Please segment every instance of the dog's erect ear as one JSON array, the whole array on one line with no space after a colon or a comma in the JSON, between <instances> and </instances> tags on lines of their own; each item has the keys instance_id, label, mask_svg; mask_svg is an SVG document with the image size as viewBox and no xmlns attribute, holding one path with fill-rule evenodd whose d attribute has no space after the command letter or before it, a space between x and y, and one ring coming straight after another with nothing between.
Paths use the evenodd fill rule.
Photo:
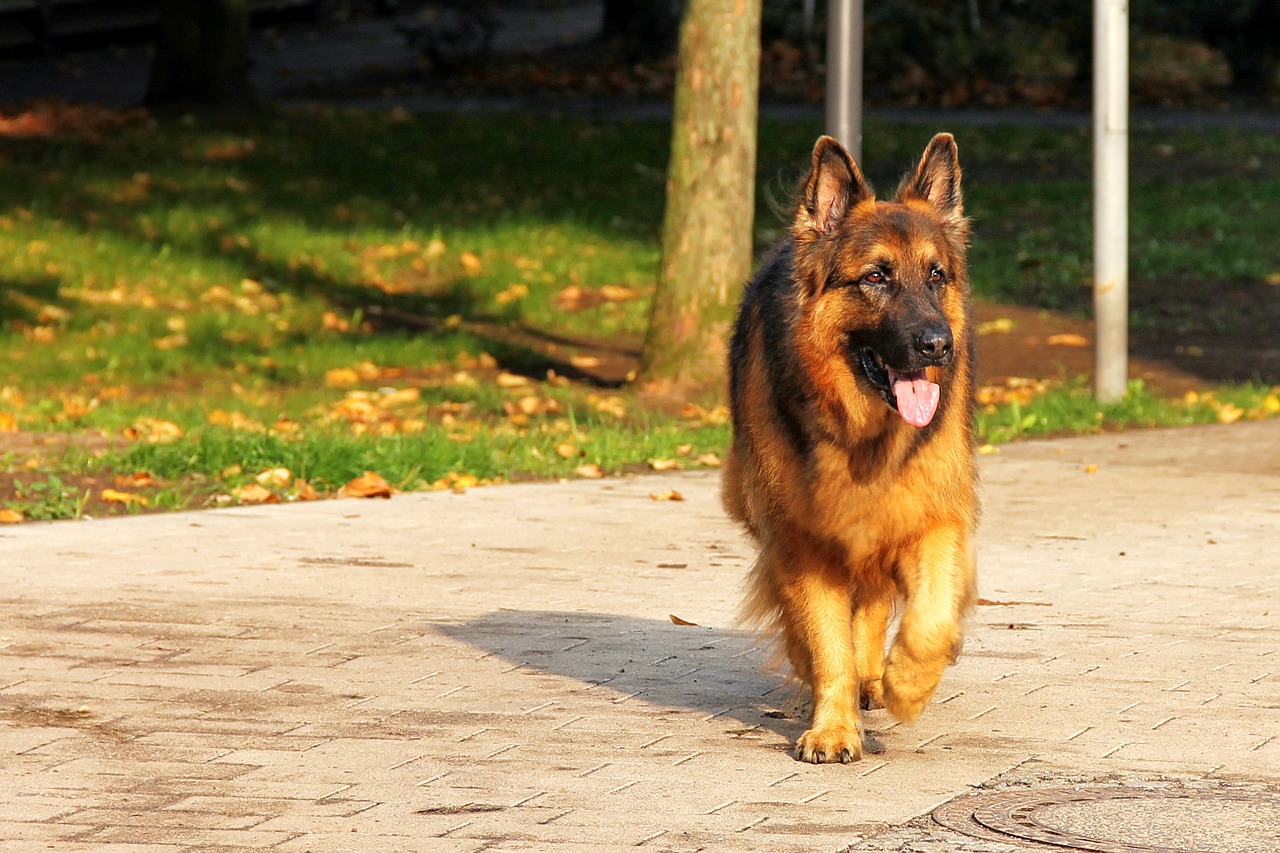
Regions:
<instances>
[{"instance_id":1,"label":"dog's erect ear","mask_svg":"<svg viewBox=\"0 0 1280 853\"><path fill-rule=\"evenodd\" d=\"M931 140L913 173L905 175L895 198L900 201L911 195L929 202L938 210L945 222L957 221L963 217L963 205L961 189L961 172L955 140L949 133L939 133Z\"/></svg>"},{"instance_id":2,"label":"dog's erect ear","mask_svg":"<svg viewBox=\"0 0 1280 853\"><path fill-rule=\"evenodd\" d=\"M821 136L814 147L812 168L804 184L800 215L810 228L820 233L829 233L857 203L873 197L873 192L847 150L833 137Z\"/></svg>"}]
</instances>

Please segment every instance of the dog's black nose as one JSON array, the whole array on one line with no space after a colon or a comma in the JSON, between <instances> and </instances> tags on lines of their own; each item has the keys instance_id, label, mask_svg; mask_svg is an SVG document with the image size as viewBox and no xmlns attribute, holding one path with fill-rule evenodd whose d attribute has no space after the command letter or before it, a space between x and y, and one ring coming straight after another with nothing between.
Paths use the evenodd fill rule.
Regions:
<instances>
[{"instance_id":1,"label":"dog's black nose","mask_svg":"<svg viewBox=\"0 0 1280 853\"><path fill-rule=\"evenodd\" d=\"M944 362L951 357L953 346L953 337L948 327L930 327L922 330L915 335L914 344L918 353L928 360L937 363Z\"/></svg>"}]
</instances>

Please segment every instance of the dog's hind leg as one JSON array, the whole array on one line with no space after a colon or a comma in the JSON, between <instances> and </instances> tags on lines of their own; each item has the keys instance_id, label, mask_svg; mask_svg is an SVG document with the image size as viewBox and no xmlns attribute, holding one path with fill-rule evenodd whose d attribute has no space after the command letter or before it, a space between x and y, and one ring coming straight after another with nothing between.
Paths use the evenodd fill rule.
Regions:
<instances>
[{"instance_id":1,"label":"dog's hind leg","mask_svg":"<svg viewBox=\"0 0 1280 853\"><path fill-rule=\"evenodd\" d=\"M853 649L853 631L849 579L840 561L801 546L788 554L787 562L774 564L779 568L778 586L785 646L798 675L811 685L813 693L813 718L811 728L797 740L796 757L814 763L856 761L862 757L862 736L860 714L857 704L858 674Z\"/></svg>"},{"instance_id":2,"label":"dog's hind leg","mask_svg":"<svg viewBox=\"0 0 1280 853\"><path fill-rule=\"evenodd\" d=\"M974 596L974 561L969 530L962 525L935 527L922 537L914 554L904 555L898 566L907 600L900 629L887 658L883 684L885 705L894 717L909 722L917 718L934 693L945 669L953 660L962 639L961 621Z\"/></svg>"}]
</instances>

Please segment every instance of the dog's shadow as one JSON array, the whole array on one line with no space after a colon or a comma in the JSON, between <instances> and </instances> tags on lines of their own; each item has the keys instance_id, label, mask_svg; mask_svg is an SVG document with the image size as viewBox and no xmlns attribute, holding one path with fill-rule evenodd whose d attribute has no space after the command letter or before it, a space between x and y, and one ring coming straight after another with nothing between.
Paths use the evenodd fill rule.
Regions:
<instances>
[{"instance_id":1,"label":"dog's shadow","mask_svg":"<svg viewBox=\"0 0 1280 853\"><path fill-rule=\"evenodd\" d=\"M442 634L497 655L520 669L545 672L577 680L617 702L645 702L652 706L688 710L736 721L743 730L760 727L793 741L806 727L795 689L780 676L761 670L767 655L746 632L610 614L536 610L502 610L464 622L434 625Z\"/></svg>"}]
</instances>

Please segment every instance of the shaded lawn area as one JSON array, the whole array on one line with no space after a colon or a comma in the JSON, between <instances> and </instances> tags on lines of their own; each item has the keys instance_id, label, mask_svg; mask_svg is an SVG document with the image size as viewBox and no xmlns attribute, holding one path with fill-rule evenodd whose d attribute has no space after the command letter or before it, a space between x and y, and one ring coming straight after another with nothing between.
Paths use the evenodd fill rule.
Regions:
<instances>
[{"instance_id":1,"label":"shaded lawn area","mask_svg":"<svg viewBox=\"0 0 1280 853\"><path fill-rule=\"evenodd\" d=\"M533 476L590 476L630 468L714 465L729 432L714 393L681 406L638 399L620 386L637 356L657 264L669 126L655 121L601 125L548 118L431 116L315 109L238 122L140 117L87 138L0 139L0 450L8 461L0 485L0 502L40 518L143 507L141 501L101 503L102 488L142 495L152 508L250 499L255 481L277 499L329 493L365 470L376 470L398 488L451 487ZM1024 380L988 388L980 427L986 441L1060 430L1233 419L1270 413L1280 364L1270 342L1280 317L1280 253L1273 236L1280 181L1274 169L1280 141L1258 132L1134 133L1134 349L1202 378L1209 395L1172 403L1139 388L1125 404L1101 411L1046 348L1028 355ZM1080 317L1090 301L1089 135L1079 131L967 127L958 134L975 232L971 275L980 297ZM776 239L819 126L765 121L760 142L758 245ZM875 123L867 128L867 174L888 193L933 130ZM16 441L12 437L63 432L107 436L91 442ZM1023 347L1007 325L994 324L983 346Z\"/></svg>"}]
</instances>

